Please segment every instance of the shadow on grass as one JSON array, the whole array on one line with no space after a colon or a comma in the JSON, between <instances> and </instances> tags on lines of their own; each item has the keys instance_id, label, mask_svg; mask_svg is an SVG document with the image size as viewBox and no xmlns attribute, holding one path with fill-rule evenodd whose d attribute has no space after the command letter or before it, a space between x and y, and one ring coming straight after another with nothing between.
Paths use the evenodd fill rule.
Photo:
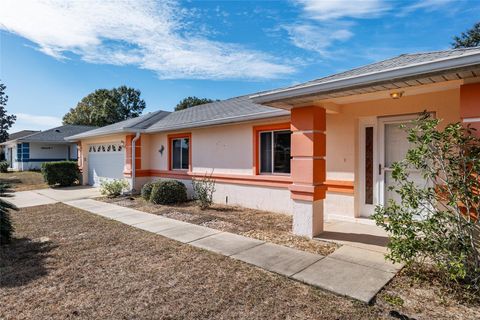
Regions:
<instances>
[{"instance_id":1,"label":"shadow on grass","mask_svg":"<svg viewBox=\"0 0 480 320\"><path fill-rule=\"evenodd\" d=\"M45 265L45 261L50 255L50 251L57 247L56 245L49 241L33 241L27 238L21 238L17 239L12 239L12 242L8 245L0 247L0 287L15 287L25 285L32 281L47 275L48 271Z\"/></svg>"},{"instance_id":2,"label":"shadow on grass","mask_svg":"<svg viewBox=\"0 0 480 320\"><path fill-rule=\"evenodd\" d=\"M21 180L17 178L9 178L7 179L0 179L0 183L5 184L19 184L23 183L22 180Z\"/></svg>"}]
</instances>

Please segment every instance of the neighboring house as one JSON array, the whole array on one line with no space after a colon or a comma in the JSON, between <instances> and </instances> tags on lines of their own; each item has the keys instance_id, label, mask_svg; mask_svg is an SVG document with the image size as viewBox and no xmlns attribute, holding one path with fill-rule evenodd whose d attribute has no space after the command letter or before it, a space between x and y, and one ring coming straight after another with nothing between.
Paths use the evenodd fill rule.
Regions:
<instances>
[{"instance_id":1,"label":"neighboring house","mask_svg":"<svg viewBox=\"0 0 480 320\"><path fill-rule=\"evenodd\" d=\"M324 219L338 219L361 221L373 213L375 206L395 197L387 188L392 184L391 163L402 159L409 146L404 132L398 126L417 117L424 109L444 120L442 124L462 121L480 128L480 47L467 49L460 49L404 55L291 87L211 103L172 113L158 112L73 136L67 139L79 142L84 182L95 185L103 178L127 178L138 192L142 184L153 179L173 178L184 181L191 193L191 179L212 173L217 183L214 201L293 215L293 230L296 234L314 236L322 231Z\"/></svg>"},{"instance_id":2,"label":"neighboring house","mask_svg":"<svg viewBox=\"0 0 480 320\"><path fill-rule=\"evenodd\" d=\"M22 131L17 133L11 134L8 141L0 144L5 151L5 157L9 164L11 169L17 171L40 169L43 162L59 161L64 160L77 160L77 144L66 141L65 137L85 132L96 128L97 127L72 125L62 126L43 131L33 131L28 134L28 131Z\"/></svg>"},{"instance_id":3,"label":"neighboring house","mask_svg":"<svg viewBox=\"0 0 480 320\"><path fill-rule=\"evenodd\" d=\"M8 140L6 141L11 141L30 135L34 133L40 132L41 131L29 130L24 130L17 132L10 134L9 133ZM0 151L1 157L0 155L1 160L7 160L7 156L8 148L3 143L1 144L0 145Z\"/></svg>"}]
</instances>

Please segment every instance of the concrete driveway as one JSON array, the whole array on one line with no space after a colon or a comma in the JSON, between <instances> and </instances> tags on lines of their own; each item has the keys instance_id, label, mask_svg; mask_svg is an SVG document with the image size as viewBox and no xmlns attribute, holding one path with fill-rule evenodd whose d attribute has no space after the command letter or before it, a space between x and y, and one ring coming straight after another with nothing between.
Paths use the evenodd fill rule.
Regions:
<instances>
[{"instance_id":1,"label":"concrete driveway","mask_svg":"<svg viewBox=\"0 0 480 320\"><path fill-rule=\"evenodd\" d=\"M96 188L88 186L74 186L76 187L56 188L43 189L27 191L15 192L13 197L7 198L3 198L20 208L21 208L55 203L89 198L94 198L100 196L99 188Z\"/></svg>"}]
</instances>

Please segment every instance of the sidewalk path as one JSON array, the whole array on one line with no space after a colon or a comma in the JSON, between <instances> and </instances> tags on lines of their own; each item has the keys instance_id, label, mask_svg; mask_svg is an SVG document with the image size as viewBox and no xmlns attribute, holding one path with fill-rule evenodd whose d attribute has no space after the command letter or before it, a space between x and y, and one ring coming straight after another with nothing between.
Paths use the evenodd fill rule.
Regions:
<instances>
[{"instance_id":1,"label":"sidewalk path","mask_svg":"<svg viewBox=\"0 0 480 320\"><path fill-rule=\"evenodd\" d=\"M66 204L146 231L155 233L174 240L227 256L314 286L368 303L372 300L375 296L396 274L401 269L401 265L394 265L385 261L382 253L361 248L345 245L326 257L238 235L180 221L91 199L79 199L81 200L62 201Z\"/></svg>"},{"instance_id":2,"label":"sidewalk path","mask_svg":"<svg viewBox=\"0 0 480 320\"><path fill-rule=\"evenodd\" d=\"M39 189L37 190L14 192L12 197L5 197L4 200L11 202L19 208L50 204L61 202L88 198L99 197L100 193L99 189L87 186L76 186L72 187Z\"/></svg>"}]
</instances>

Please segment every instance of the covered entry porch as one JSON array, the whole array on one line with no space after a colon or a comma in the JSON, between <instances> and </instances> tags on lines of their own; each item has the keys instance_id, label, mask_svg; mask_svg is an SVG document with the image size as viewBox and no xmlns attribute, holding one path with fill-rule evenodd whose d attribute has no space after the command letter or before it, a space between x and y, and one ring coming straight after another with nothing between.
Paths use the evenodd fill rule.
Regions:
<instances>
[{"instance_id":1,"label":"covered entry porch","mask_svg":"<svg viewBox=\"0 0 480 320\"><path fill-rule=\"evenodd\" d=\"M442 60L407 68L401 72L397 69L382 70L378 72L330 80L319 80L290 88L282 89L253 96L255 102L291 111L291 180L290 192L293 203L293 233L310 237L320 235L327 229L324 221L341 220L350 222L367 221L377 205L381 205L397 195L388 191L388 187L392 182L390 178L390 166L393 162L401 160L409 146L404 131L398 128L400 124L407 123L424 111L430 112L433 116L443 120L442 125L454 122L463 122L479 128L480 122L480 59L478 55L468 59L462 56L448 60L449 64ZM338 188L331 187L334 181Z\"/></svg>"}]
</instances>

